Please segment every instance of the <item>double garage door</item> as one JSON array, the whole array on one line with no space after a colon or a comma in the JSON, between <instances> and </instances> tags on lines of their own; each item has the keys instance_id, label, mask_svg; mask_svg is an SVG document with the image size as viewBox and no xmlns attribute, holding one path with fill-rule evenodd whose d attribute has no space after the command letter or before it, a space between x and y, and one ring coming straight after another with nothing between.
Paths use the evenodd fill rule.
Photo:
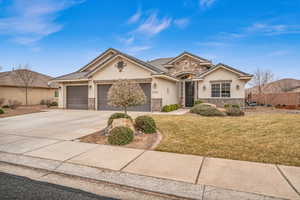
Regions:
<instances>
[{"instance_id":1,"label":"double garage door","mask_svg":"<svg viewBox=\"0 0 300 200\"><path fill-rule=\"evenodd\" d=\"M109 84L104 84L106 85L98 85L98 103L98 110L120 110L120 108L116 108L108 105L107 96L107 95L109 88L113 85ZM131 111L151 111L151 84L149 83L141 83L140 85L143 90L145 95L146 95L146 104L139 106L130 107L128 110Z\"/></svg>"},{"instance_id":2,"label":"double garage door","mask_svg":"<svg viewBox=\"0 0 300 200\"><path fill-rule=\"evenodd\" d=\"M67 86L67 108L70 109L88 109L88 86ZM107 95L109 88L113 85L109 84L104 84L106 85L98 85L97 92L98 96L97 100L98 110L120 110L120 108L116 108L108 105L107 96ZM144 92L146 96L147 101L146 104L139 106L131 107L127 110L132 111L151 111L151 84L149 83L141 83L140 85Z\"/></svg>"}]
</instances>

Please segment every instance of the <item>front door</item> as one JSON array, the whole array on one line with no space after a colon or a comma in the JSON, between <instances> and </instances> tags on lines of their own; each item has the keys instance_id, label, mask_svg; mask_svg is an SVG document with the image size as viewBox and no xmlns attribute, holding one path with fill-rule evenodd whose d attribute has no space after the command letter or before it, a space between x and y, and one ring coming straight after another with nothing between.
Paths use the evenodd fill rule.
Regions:
<instances>
[{"instance_id":1,"label":"front door","mask_svg":"<svg viewBox=\"0 0 300 200\"><path fill-rule=\"evenodd\" d=\"M185 106L188 107L192 107L194 104L194 82L185 82Z\"/></svg>"}]
</instances>

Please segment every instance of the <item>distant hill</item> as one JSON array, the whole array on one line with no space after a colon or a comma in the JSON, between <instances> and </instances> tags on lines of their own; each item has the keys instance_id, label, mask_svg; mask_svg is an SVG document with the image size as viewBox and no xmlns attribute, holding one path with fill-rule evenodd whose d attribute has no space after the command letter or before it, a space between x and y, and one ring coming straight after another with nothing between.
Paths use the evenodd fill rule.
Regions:
<instances>
[{"instance_id":1,"label":"distant hill","mask_svg":"<svg viewBox=\"0 0 300 200\"><path fill-rule=\"evenodd\" d=\"M300 87L300 80L295 79L291 79L287 78L288 79L282 79L272 82L269 83L262 87L262 90L264 94L271 93L276 93L289 92L293 92L294 89ZM256 86L251 88L246 89L246 93L249 94L250 92L253 94L259 93L258 92L258 87Z\"/></svg>"}]
</instances>

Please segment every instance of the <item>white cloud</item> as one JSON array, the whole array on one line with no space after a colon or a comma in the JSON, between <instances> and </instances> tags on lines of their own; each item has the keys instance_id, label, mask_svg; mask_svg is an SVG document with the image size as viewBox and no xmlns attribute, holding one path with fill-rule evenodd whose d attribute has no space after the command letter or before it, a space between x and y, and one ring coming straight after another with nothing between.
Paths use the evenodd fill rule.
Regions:
<instances>
[{"instance_id":1,"label":"white cloud","mask_svg":"<svg viewBox=\"0 0 300 200\"><path fill-rule=\"evenodd\" d=\"M215 3L216 0L199 0L200 6L204 8L207 8L211 6Z\"/></svg>"},{"instance_id":2,"label":"white cloud","mask_svg":"<svg viewBox=\"0 0 300 200\"><path fill-rule=\"evenodd\" d=\"M127 50L129 53L134 55L142 51L144 51L152 48L150 47L152 46L134 46L127 48Z\"/></svg>"},{"instance_id":3,"label":"white cloud","mask_svg":"<svg viewBox=\"0 0 300 200\"><path fill-rule=\"evenodd\" d=\"M129 45L133 43L135 39L135 37L133 36L131 36L127 38L119 37L118 38L119 41L127 45Z\"/></svg>"},{"instance_id":4,"label":"white cloud","mask_svg":"<svg viewBox=\"0 0 300 200\"><path fill-rule=\"evenodd\" d=\"M136 32L143 33L151 36L154 35L155 35L168 28L171 24L172 19L167 17L165 17L161 19L158 18L156 13L152 13L136 30Z\"/></svg>"},{"instance_id":5,"label":"white cloud","mask_svg":"<svg viewBox=\"0 0 300 200\"><path fill-rule=\"evenodd\" d=\"M180 18L182 19L178 19L174 20L174 23L177 27L182 28L183 28L187 27L190 22L191 21L187 18Z\"/></svg>"},{"instance_id":6,"label":"white cloud","mask_svg":"<svg viewBox=\"0 0 300 200\"><path fill-rule=\"evenodd\" d=\"M226 45L225 43L221 42L198 42L197 45L202 46L211 46L218 47Z\"/></svg>"},{"instance_id":7,"label":"white cloud","mask_svg":"<svg viewBox=\"0 0 300 200\"><path fill-rule=\"evenodd\" d=\"M136 13L128 19L128 23L130 24L138 22L138 21L140 18L142 14L141 9L138 9Z\"/></svg>"},{"instance_id":8,"label":"white cloud","mask_svg":"<svg viewBox=\"0 0 300 200\"><path fill-rule=\"evenodd\" d=\"M295 34L300 33L300 26L298 25L293 25L277 24L273 25L264 23L256 23L246 28L246 31L250 33L261 33L267 35L273 35L290 34Z\"/></svg>"},{"instance_id":9,"label":"white cloud","mask_svg":"<svg viewBox=\"0 0 300 200\"><path fill-rule=\"evenodd\" d=\"M59 12L72 6L76 4L84 2L83 0L25 0L27 1L19 0L13 0L12 3L8 9L10 11L8 16L0 19L0 34L7 35L11 36L15 42L26 45L34 43L40 40L44 37L53 33L60 31L64 26L55 21L58 16Z\"/></svg>"},{"instance_id":10,"label":"white cloud","mask_svg":"<svg viewBox=\"0 0 300 200\"><path fill-rule=\"evenodd\" d=\"M266 55L272 57L280 56L284 56L289 54L291 52L284 50L277 50L279 51L274 51L269 53L269 54Z\"/></svg>"}]
</instances>

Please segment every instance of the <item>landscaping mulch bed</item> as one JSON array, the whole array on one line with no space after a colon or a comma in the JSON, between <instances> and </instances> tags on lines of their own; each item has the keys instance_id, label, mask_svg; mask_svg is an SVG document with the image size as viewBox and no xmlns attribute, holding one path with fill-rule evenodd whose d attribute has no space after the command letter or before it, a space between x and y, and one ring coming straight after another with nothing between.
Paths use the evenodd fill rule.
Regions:
<instances>
[{"instance_id":1,"label":"landscaping mulch bed","mask_svg":"<svg viewBox=\"0 0 300 200\"><path fill-rule=\"evenodd\" d=\"M42 110L48 108L45 106L40 105L37 105L33 106L21 106L15 109L5 108L3 108L3 109L5 113L0 115L0 118L10 117L20 115L28 114L33 113L42 112Z\"/></svg>"},{"instance_id":2,"label":"landscaping mulch bed","mask_svg":"<svg viewBox=\"0 0 300 200\"><path fill-rule=\"evenodd\" d=\"M134 140L129 144L121 146L124 147L140 149L148 149L146 150L154 149L159 142L161 138L161 137L160 133L156 133L152 134L139 134L134 136ZM103 132L104 130L91 134L78 139L80 140L78 141L82 142L98 144L101 144L110 145L107 140L107 136L103 135Z\"/></svg>"}]
</instances>

